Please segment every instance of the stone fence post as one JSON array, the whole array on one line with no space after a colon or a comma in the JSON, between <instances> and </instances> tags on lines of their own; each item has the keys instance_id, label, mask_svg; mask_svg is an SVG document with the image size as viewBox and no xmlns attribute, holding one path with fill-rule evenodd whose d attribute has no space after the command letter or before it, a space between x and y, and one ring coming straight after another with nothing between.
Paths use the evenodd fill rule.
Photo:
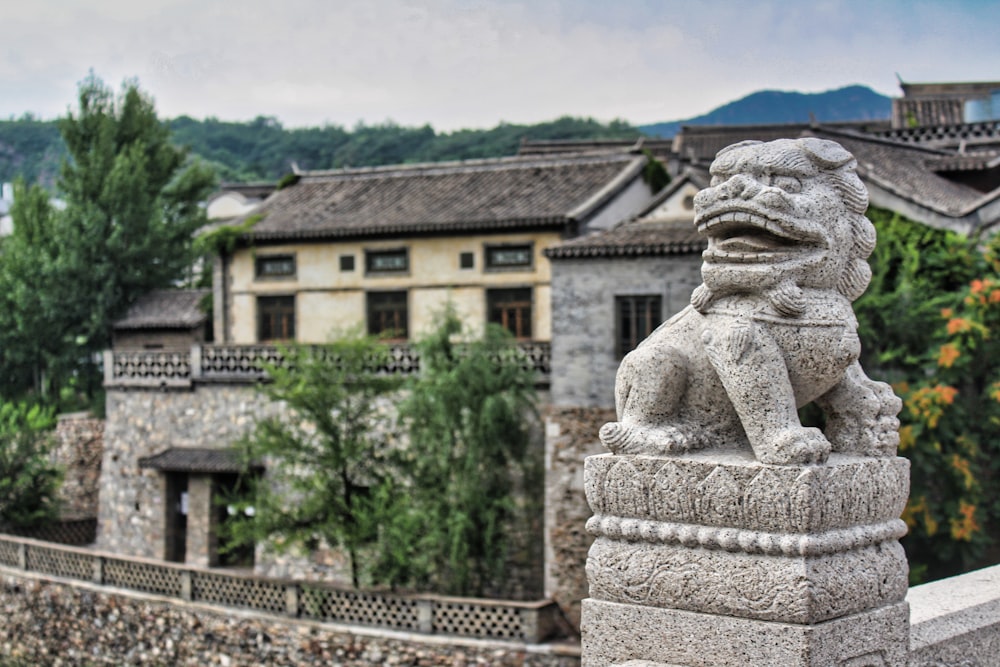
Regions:
<instances>
[{"instance_id":1,"label":"stone fence post","mask_svg":"<svg viewBox=\"0 0 1000 667\"><path fill-rule=\"evenodd\" d=\"M622 362L616 381L617 420L601 428L601 441L612 452L585 460L585 489L593 514L586 527L596 537L586 562L591 595L582 604L582 667L905 667L909 642L908 567L899 539L907 530L900 518L909 492L909 461L896 456L900 402L886 384L868 379L858 362L860 347L850 302L863 292L871 275L864 261L875 245L874 229L863 216L868 195L855 173L854 157L834 142L812 139L746 142L721 150L712 166L713 185L697 195L695 225L709 240L702 271L704 284L695 290L690 307L658 329ZM826 415L824 431L801 424L796 409L814 401Z\"/></svg>"}]
</instances>

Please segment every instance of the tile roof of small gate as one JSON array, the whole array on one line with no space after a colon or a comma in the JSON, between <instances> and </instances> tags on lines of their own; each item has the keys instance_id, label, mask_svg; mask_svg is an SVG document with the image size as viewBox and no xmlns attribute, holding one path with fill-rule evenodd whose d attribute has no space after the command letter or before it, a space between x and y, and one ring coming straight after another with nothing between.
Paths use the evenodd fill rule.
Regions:
<instances>
[{"instance_id":1,"label":"tile roof of small gate","mask_svg":"<svg viewBox=\"0 0 1000 667\"><path fill-rule=\"evenodd\" d=\"M163 289L153 291L138 298L122 318L114 322L114 328L118 330L133 329L184 329L199 326L207 320L207 314L201 307L201 303L211 291L207 289L181 289L175 290Z\"/></svg>"},{"instance_id":2,"label":"tile roof of small gate","mask_svg":"<svg viewBox=\"0 0 1000 667\"><path fill-rule=\"evenodd\" d=\"M584 221L640 175L647 158L634 153L606 153L522 157L329 171L303 172L298 183L275 192L250 215L262 215L249 234L255 242L271 240L304 240L432 233L462 233L520 228L564 228L573 223Z\"/></svg>"}]
</instances>

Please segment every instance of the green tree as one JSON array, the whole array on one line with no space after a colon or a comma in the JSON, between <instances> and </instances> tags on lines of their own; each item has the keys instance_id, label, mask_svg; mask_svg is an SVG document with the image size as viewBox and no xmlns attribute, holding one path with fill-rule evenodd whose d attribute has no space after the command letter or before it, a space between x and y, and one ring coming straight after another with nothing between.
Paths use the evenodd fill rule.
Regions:
<instances>
[{"instance_id":1,"label":"green tree","mask_svg":"<svg viewBox=\"0 0 1000 667\"><path fill-rule=\"evenodd\" d=\"M80 84L79 110L58 123L70 157L63 165L57 188L66 208L49 207L40 188L20 186L20 202L13 208L14 234L3 242L0 266L0 290L4 300L0 321L0 350L4 364L19 371L16 377L23 377L25 365L34 367L32 386L43 393L71 382L92 379L92 356L110 345L111 324L136 298L154 288L170 286L184 276L192 260L192 235L206 221L200 204L214 183L213 173L198 162L186 162L186 153L169 142L169 131L157 118L152 100L133 83L126 83L118 96L92 74ZM9 395L26 387L4 387ZM94 392L97 382L81 388Z\"/></svg>"},{"instance_id":2,"label":"green tree","mask_svg":"<svg viewBox=\"0 0 1000 667\"><path fill-rule=\"evenodd\" d=\"M536 417L533 369L505 330L490 324L481 337L457 344L454 337L462 333L459 321L450 309L433 332L417 343L422 367L399 410L411 442L402 453L411 488L411 499L417 510L412 516L425 523L415 547L428 561L430 584L437 590L459 595L482 595L501 578L508 559L517 508L515 490L527 475L525 486L533 486L530 446L532 420Z\"/></svg>"},{"instance_id":3,"label":"green tree","mask_svg":"<svg viewBox=\"0 0 1000 667\"><path fill-rule=\"evenodd\" d=\"M62 479L61 471L48 460L52 442L50 431L54 424L53 412L37 406L4 402L0 404L0 530L14 530L36 528L56 519L58 515L57 493Z\"/></svg>"},{"instance_id":4,"label":"green tree","mask_svg":"<svg viewBox=\"0 0 1000 667\"><path fill-rule=\"evenodd\" d=\"M230 545L267 541L282 551L297 546L309 549L322 542L347 550L355 587L363 581L365 571L358 552L378 538L379 527L395 498L388 454L394 435L379 414L379 402L401 386L398 377L373 371L387 362L387 350L370 338L349 335L325 346L291 346L283 350L285 363L268 369L271 382L260 388L271 399L286 405L288 413L259 421L253 432L238 444L245 462L266 462L267 471L264 477L249 478L240 498L232 499L243 518L233 522L226 537ZM252 516L246 516L248 507L253 507Z\"/></svg>"},{"instance_id":5,"label":"green tree","mask_svg":"<svg viewBox=\"0 0 1000 667\"><path fill-rule=\"evenodd\" d=\"M911 460L911 494L904 516L910 532L903 540L911 567L913 583L959 573L997 559L987 555L988 536L1000 516L1000 506L983 492L993 483L1000 458L1000 407L993 392L1000 377L1000 349L991 334L1000 326L1000 290L993 289L1000 276L994 252L983 255L974 240L914 222L887 211L874 209L868 214L878 229L879 242L871 259L873 278L868 291L855 303L866 366L873 376L889 380L905 404L900 415L900 454Z\"/></svg>"}]
</instances>

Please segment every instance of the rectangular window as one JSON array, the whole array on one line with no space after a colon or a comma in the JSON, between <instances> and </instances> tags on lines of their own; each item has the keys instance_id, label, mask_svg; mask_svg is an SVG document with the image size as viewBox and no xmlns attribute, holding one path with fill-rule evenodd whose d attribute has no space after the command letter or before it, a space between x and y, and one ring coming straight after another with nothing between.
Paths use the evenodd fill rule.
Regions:
<instances>
[{"instance_id":1,"label":"rectangular window","mask_svg":"<svg viewBox=\"0 0 1000 667\"><path fill-rule=\"evenodd\" d=\"M461 252L459 258L460 269L470 269L474 268L474 253L470 252Z\"/></svg>"},{"instance_id":2,"label":"rectangular window","mask_svg":"<svg viewBox=\"0 0 1000 667\"><path fill-rule=\"evenodd\" d=\"M258 341L263 342L281 340L293 340L295 336L295 296L262 296L257 298L258 326Z\"/></svg>"},{"instance_id":3,"label":"rectangular window","mask_svg":"<svg viewBox=\"0 0 1000 667\"><path fill-rule=\"evenodd\" d=\"M533 249L531 244L520 244L518 245L488 245L485 249L485 265L487 270L520 269L532 268Z\"/></svg>"},{"instance_id":4,"label":"rectangular window","mask_svg":"<svg viewBox=\"0 0 1000 667\"><path fill-rule=\"evenodd\" d=\"M371 292L367 293L368 331L370 335L391 339L406 339L408 335L408 296L406 291L394 291L390 292Z\"/></svg>"},{"instance_id":5,"label":"rectangular window","mask_svg":"<svg viewBox=\"0 0 1000 667\"><path fill-rule=\"evenodd\" d=\"M532 288L513 288L511 289L493 289L487 290L487 318L489 322L500 325L509 331L518 339L530 339L532 335Z\"/></svg>"},{"instance_id":6,"label":"rectangular window","mask_svg":"<svg viewBox=\"0 0 1000 667\"><path fill-rule=\"evenodd\" d=\"M366 273L404 273L409 270L408 255L407 249L403 248L399 249L374 251L366 251Z\"/></svg>"},{"instance_id":7,"label":"rectangular window","mask_svg":"<svg viewBox=\"0 0 1000 667\"><path fill-rule=\"evenodd\" d=\"M343 272L350 272L354 271L355 267L355 259L354 255L342 255L339 257L340 271Z\"/></svg>"},{"instance_id":8,"label":"rectangular window","mask_svg":"<svg viewBox=\"0 0 1000 667\"><path fill-rule=\"evenodd\" d=\"M616 354L619 359L632 350L656 328L662 323L662 310L661 295L643 295L641 296L619 296L615 298L616 308Z\"/></svg>"},{"instance_id":9,"label":"rectangular window","mask_svg":"<svg viewBox=\"0 0 1000 667\"><path fill-rule=\"evenodd\" d=\"M295 254L282 254L280 255L269 255L257 256L255 262L255 276L259 279L294 277L296 272Z\"/></svg>"}]
</instances>

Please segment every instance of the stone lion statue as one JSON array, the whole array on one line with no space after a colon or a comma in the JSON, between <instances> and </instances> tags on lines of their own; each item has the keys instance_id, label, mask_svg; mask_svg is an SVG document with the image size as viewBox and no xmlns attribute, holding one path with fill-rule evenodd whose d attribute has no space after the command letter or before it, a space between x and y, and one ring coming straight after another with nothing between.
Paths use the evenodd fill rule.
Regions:
<instances>
[{"instance_id":1,"label":"stone lion statue","mask_svg":"<svg viewBox=\"0 0 1000 667\"><path fill-rule=\"evenodd\" d=\"M855 158L837 143L814 138L739 143L720 151L711 166L712 184L695 197L695 226L709 239L702 269L703 284L694 291L690 306L663 324L623 360L616 377L617 422L605 424L599 434L604 445L614 453L661 455L706 448L750 448L761 463L787 465L825 462L831 450L871 456L894 456L898 441L898 413L902 404L887 384L869 379L859 364L860 344L851 303L864 292L872 275L866 261L875 245L875 229L864 216L868 201L867 191L857 175ZM802 426L797 409L814 401L826 416L825 430Z\"/></svg>"}]
</instances>

